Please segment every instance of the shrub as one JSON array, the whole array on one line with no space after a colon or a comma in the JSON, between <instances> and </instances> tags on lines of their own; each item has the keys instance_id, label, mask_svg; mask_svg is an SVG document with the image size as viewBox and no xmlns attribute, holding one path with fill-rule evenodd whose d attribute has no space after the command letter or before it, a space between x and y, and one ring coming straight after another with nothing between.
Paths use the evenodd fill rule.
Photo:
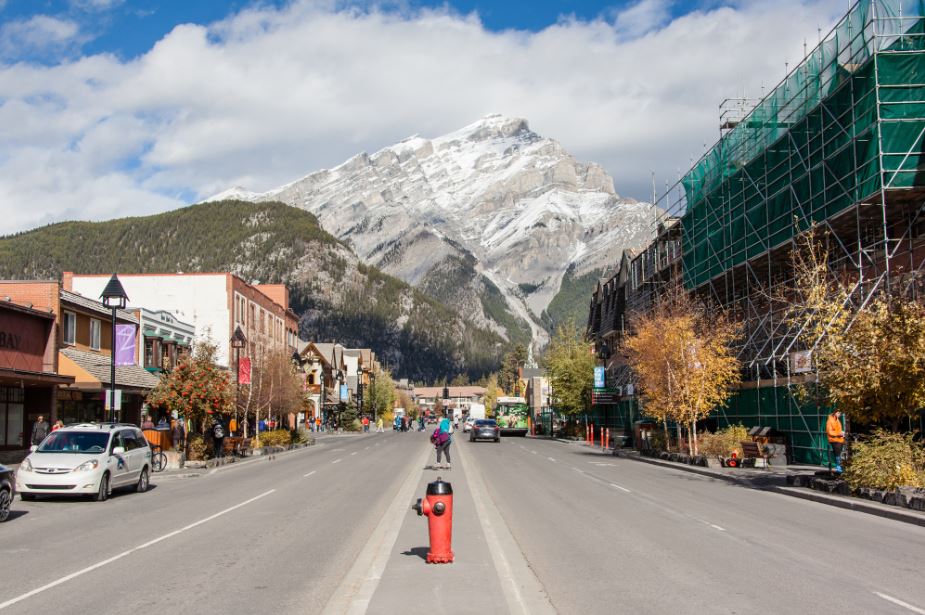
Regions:
<instances>
[{"instance_id":1,"label":"shrub","mask_svg":"<svg viewBox=\"0 0 925 615\"><path fill-rule=\"evenodd\" d=\"M191 434L188 440L187 450L188 452L187 459L191 461L198 461L205 460L207 456L211 456L211 452L212 448L201 434Z\"/></svg>"},{"instance_id":2,"label":"shrub","mask_svg":"<svg viewBox=\"0 0 925 615\"><path fill-rule=\"evenodd\" d=\"M881 429L876 431L870 436L852 445L852 456L843 476L853 489L863 487L886 490L892 490L898 487L925 487L925 450L920 444L912 442L912 435L888 432Z\"/></svg>"},{"instance_id":3,"label":"shrub","mask_svg":"<svg viewBox=\"0 0 925 615\"><path fill-rule=\"evenodd\" d=\"M300 429L290 431L291 439L292 444L304 444L302 443L313 444L314 442L314 438L311 434L307 429Z\"/></svg>"},{"instance_id":4,"label":"shrub","mask_svg":"<svg viewBox=\"0 0 925 615\"><path fill-rule=\"evenodd\" d=\"M741 442L749 439L747 430L741 423L736 425L731 425L725 428L719 430L715 433L704 433L699 446L699 450L701 454L711 456L726 457L735 449L740 457L742 453Z\"/></svg>"},{"instance_id":5,"label":"shrub","mask_svg":"<svg viewBox=\"0 0 925 615\"><path fill-rule=\"evenodd\" d=\"M277 429L277 430L262 432L259 436L259 443L255 445L258 447L271 446L288 447L292 440L290 432L285 429Z\"/></svg>"}]
</instances>

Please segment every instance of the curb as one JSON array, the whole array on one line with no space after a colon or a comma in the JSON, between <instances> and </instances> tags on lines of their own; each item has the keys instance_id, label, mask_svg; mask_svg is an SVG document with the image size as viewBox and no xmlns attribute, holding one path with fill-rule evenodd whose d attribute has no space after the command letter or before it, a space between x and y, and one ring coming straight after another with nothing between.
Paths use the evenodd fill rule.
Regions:
<instances>
[{"instance_id":1,"label":"curb","mask_svg":"<svg viewBox=\"0 0 925 615\"><path fill-rule=\"evenodd\" d=\"M921 515L895 507L887 507L855 498L834 496L807 489L774 485L754 485L743 477L737 477L725 474L714 473L704 468L640 457L632 456L616 453L618 457L661 467L672 468L712 478L720 479L746 488L778 494L863 513L915 525L925 527L925 515Z\"/></svg>"}]
</instances>

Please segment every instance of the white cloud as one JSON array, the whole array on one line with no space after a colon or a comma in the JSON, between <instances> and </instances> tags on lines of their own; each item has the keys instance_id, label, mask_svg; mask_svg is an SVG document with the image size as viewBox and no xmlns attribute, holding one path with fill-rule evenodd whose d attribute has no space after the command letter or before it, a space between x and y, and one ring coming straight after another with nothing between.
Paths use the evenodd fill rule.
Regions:
<instances>
[{"instance_id":1,"label":"white cloud","mask_svg":"<svg viewBox=\"0 0 925 615\"><path fill-rule=\"evenodd\" d=\"M11 21L4 24L0 28L0 58L19 57L25 53L57 51L62 50L75 42L80 34L80 30L76 22L45 15L35 15L28 19Z\"/></svg>"},{"instance_id":2,"label":"white cloud","mask_svg":"<svg viewBox=\"0 0 925 615\"><path fill-rule=\"evenodd\" d=\"M694 13L661 25L657 10L635 18L648 33L627 39L619 23L566 21L538 33L485 31L475 17L436 11L395 13L355 10L335 11L326 4L299 2L280 10L254 8L210 27L178 26L142 57L125 63L109 56L94 56L50 68L18 64L0 68L0 232L10 232L65 218L97 219L165 210L238 184L262 191L341 162L361 150L373 151L414 133L437 137L493 111L527 118L536 132L557 139L577 157L602 163L614 176L618 192L641 199L649 196L653 169L659 183L675 179L718 133L717 103L724 98L776 83L784 75L784 62L799 60L804 37L814 37L817 25L828 26L843 7L829 0L783 0Z\"/></svg>"},{"instance_id":3,"label":"white cloud","mask_svg":"<svg viewBox=\"0 0 925 615\"><path fill-rule=\"evenodd\" d=\"M104 11L109 10L124 3L124 0L71 0L70 4L75 8L86 11Z\"/></svg>"},{"instance_id":4,"label":"white cloud","mask_svg":"<svg viewBox=\"0 0 925 615\"><path fill-rule=\"evenodd\" d=\"M634 4L627 8L613 12L614 27L622 36L632 38L644 35L651 31L660 27L670 21L672 0L639 0Z\"/></svg>"}]
</instances>

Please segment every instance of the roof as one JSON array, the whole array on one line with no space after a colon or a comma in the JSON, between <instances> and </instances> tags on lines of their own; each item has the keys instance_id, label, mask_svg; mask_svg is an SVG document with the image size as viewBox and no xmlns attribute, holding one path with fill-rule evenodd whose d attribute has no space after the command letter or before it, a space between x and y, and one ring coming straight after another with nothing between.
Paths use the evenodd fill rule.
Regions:
<instances>
[{"instance_id":1,"label":"roof","mask_svg":"<svg viewBox=\"0 0 925 615\"><path fill-rule=\"evenodd\" d=\"M0 300L0 308L8 309L33 316L39 317L50 320L54 320L55 317L50 308L41 310L37 309L33 307L16 303L11 300Z\"/></svg>"},{"instance_id":2,"label":"roof","mask_svg":"<svg viewBox=\"0 0 925 615\"><path fill-rule=\"evenodd\" d=\"M62 302L69 303L106 316L111 316L111 309L106 307L99 301L87 298L80 294L61 289L60 294L60 298ZM128 311L124 310L117 310L117 320L138 324L139 322L135 315Z\"/></svg>"},{"instance_id":3,"label":"roof","mask_svg":"<svg viewBox=\"0 0 925 615\"><path fill-rule=\"evenodd\" d=\"M111 384L110 373L111 367L110 356L91 352L82 351L72 348L64 348L60 352L101 383L107 385ZM127 366L116 366L116 385L119 387L145 389L153 389L157 384L159 379L139 365L129 365Z\"/></svg>"}]
</instances>

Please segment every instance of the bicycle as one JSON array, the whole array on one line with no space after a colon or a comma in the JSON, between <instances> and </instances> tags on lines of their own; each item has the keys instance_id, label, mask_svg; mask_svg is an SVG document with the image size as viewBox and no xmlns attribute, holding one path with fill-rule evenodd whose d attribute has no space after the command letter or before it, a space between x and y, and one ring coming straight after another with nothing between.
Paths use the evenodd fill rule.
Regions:
<instances>
[{"instance_id":1,"label":"bicycle","mask_svg":"<svg viewBox=\"0 0 925 615\"><path fill-rule=\"evenodd\" d=\"M167 468L167 456L162 450L160 446L155 445L151 445L152 453L152 472L160 472Z\"/></svg>"}]
</instances>

